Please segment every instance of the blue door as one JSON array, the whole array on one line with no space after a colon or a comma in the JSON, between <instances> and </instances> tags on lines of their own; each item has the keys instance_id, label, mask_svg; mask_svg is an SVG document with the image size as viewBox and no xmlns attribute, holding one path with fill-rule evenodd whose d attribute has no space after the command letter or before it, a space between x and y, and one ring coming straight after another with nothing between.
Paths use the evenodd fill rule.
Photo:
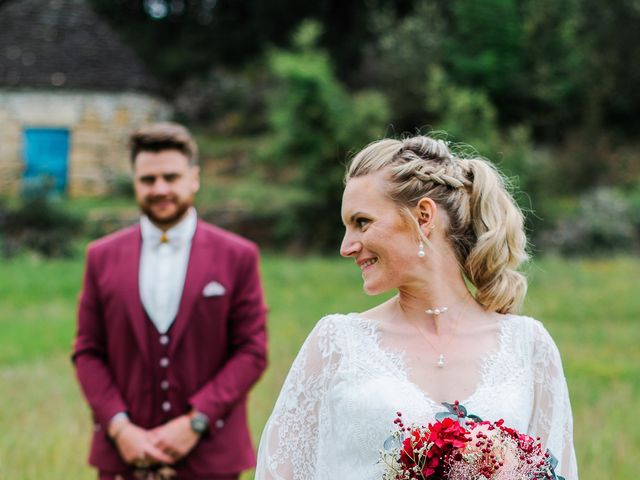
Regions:
<instances>
[{"instance_id":1,"label":"blue door","mask_svg":"<svg viewBox=\"0 0 640 480\"><path fill-rule=\"evenodd\" d=\"M68 129L44 128L30 128L24 130L24 159L26 168L24 174L24 188L32 187L49 186L52 192L64 193L67 183L67 175L69 144L69 133Z\"/></svg>"}]
</instances>

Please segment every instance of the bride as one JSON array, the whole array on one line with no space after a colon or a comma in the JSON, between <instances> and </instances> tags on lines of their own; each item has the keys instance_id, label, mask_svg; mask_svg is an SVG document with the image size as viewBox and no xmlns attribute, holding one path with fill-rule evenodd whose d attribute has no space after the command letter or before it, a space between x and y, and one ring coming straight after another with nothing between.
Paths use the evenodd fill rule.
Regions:
<instances>
[{"instance_id":1,"label":"bride","mask_svg":"<svg viewBox=\"0 0 640 480\"><path fill-rule=\"evenodd\" d=\"M395 413L401 410L405 423L426 424L445 408L440 403L458 400L471 412L486 420L504 419L506 425L540 439L560 462L555 472L569 480L578 478L572 435L572 413L558 348L539 321L515 314L526 292L526 279L516 269L527 258L522 214L507 191L499 173L483 158L463 159L452 154L444 142L424 135L402 140L386 139L372 143L355 156L347 170L341 215L346 229L340 255L352 258L361 270L365 292L371 296L396 289L399 294L367 312L330 315L320 320L303 345L292 366L260 441L256 479L344 480L381 480L384 466L377 462L384 442L394 428Z\"/></svg>"}]
</instances>

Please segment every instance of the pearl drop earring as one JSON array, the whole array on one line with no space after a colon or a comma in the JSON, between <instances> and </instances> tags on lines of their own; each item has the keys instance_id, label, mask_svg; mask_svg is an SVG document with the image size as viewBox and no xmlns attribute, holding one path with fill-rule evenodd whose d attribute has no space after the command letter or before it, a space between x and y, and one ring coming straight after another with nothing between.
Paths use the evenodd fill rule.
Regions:
<instances>
[{"instance_id":1,"label":"pearl drop earring","mask_svg":"<svg viewBox=\"0 0 640 480\"><path fill-rule=\"evenodd\" d=\"M422 241L420 241L419 246L418 256L421 258L423 258L425 255L424 245Z\"/></svg>"}]
</instances>

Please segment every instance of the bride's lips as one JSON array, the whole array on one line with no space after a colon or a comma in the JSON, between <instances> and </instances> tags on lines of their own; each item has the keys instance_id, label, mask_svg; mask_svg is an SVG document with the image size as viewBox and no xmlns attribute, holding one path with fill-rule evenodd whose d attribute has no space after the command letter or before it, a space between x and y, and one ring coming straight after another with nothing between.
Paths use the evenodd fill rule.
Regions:
<instances>
[{"instance_id":1,"label":"bride's lips","mask_svg":"<svg viewBox=\"0 0 640 480\"><path fill-rule=\"evenodd\" d=\"M359 260L357 263L361 270L363 271L369 267L373 265L378 261L377 257L370 257L370 258Z\"/></svg>"}]
</instances>

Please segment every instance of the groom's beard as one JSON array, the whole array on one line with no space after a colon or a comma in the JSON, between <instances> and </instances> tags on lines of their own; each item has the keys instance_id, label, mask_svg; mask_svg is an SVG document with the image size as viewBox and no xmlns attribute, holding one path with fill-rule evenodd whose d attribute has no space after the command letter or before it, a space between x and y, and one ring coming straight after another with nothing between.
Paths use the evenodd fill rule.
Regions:
<instances>
[{"instance_id":1,"label":"groom's beard","mask_svg":"<svg viewBox=\"0 0 640 480\"><path fill-rule=\"evenodd\" d=\"M182 219L193 204L193 197L183 199L179 199L176 195L166 195L168 196L146 197L143 202L139 204L140 210L157 226L164 229L167 229L176 224Z\"/></svg>"}]
</instances>

